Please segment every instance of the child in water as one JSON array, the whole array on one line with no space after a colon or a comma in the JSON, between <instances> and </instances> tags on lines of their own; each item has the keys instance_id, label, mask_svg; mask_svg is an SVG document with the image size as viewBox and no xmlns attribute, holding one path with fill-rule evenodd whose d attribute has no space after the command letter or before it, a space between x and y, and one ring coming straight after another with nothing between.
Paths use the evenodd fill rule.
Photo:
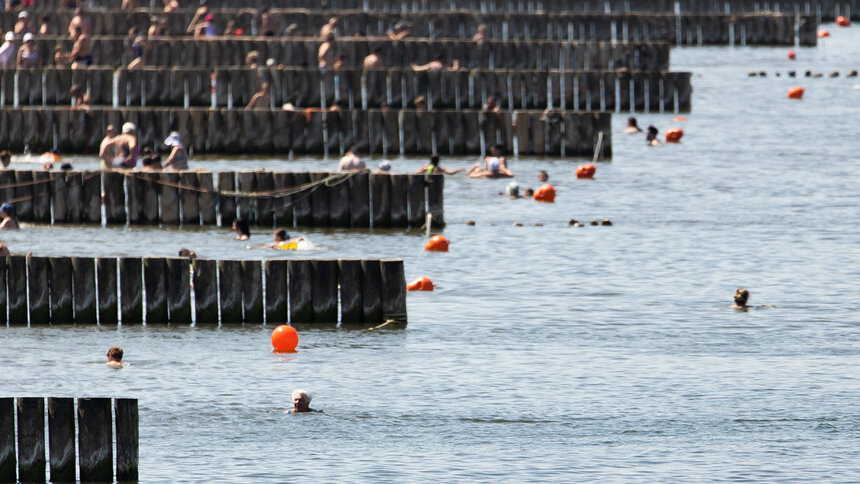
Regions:
<instances>
[{"instance_id":1,"label":"child in water","mask_svg":"<svg viewBox=\"0 0 860 484\"><path fill-rule=\"evenodd\" d=\"M111 347L107 353L108 361L106 365L111 368L121 368L127 364L122 363L123 351L121 347Z\"/></svg>"}]
</instances>

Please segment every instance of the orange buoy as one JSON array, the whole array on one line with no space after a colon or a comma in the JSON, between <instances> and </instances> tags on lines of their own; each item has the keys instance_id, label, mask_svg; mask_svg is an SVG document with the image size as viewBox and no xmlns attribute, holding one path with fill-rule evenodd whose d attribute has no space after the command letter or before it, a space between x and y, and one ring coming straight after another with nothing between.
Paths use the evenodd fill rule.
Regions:
<instances>
[{"instance_id":1,"label":"orange buoy","mask_svg":"<svg viewBox=\"0 0 860 484\"><path fill-rule=\"evenodd\" d=\"M789 50L787 55L789 60L794 60L796 59L796 55L795 51L791 50Z\"/></svg>"},{"instance_id":2,"label":"orange buoy","mask_svg":"<svg viewBox=\"0 0 860 484\"><path fill-rule=\"evenodd\" d=\"M840 26L841 27L846 27L850 26L850 21L847 17L843 16L838 16L836 19L836 24Z\"/></svg>"},{"instance_id":3,"label":"orange buoy","mask_svg":"<svg viewBox=\"0 0 860 484\"><path fill-rule=\"evenodd\" d=\"M678 122L687 121L687 118L683 116L677 116L673 118L673 122L674 121Z\"/></svg>"},{"instance_id":4,"label":"orange buoy","mask_svg":"<svg viewBox=\"0 0 860 484\"><path fill-rule=\"evenodd\" d=\"M821 29L817 34L818 37L821 38L829 37L831 35L830 34L829 30L825 29Z\"/></svg>"},{"instance_id":5,"label":"orange buoy","mask_svg":"<svg viewBox=\"0 0 860 484\"><path fill-rule=\"evenodd\" d=\"M287 325L279 325L273 330L271 337L272 344L275 352L289 352L295 350L299 340L298 332L291 326Z\"/></svg>"},{"instance_id":6,"label":"orange buoy","mask_svg":"<svg viewBox=\"0 0 860 484\"><path fill-rule=\"evenodd\" d=\"M684 135L684 131L680 128L671 128L666 131L665 135L667 143L679 143L681 139Z\"/></svg>"},{"instance_id":7,"label":"orange buoy","mask_svg":"<svg viewBox=\"0 0 860 484\"><path fill-rule=\"evenodd\" d=\"M434 251L447 252L449 248L449 240L443 236L439 235L434 235L426 244L424 248L427 251Z\"/></svg>"},{"instance_id":8,"label":"orange buoy","mask_svg":"<svg viewBox=\"0 0 860 484\"><path fill-rule=\"evenodd\" d=\"M800 87L795 87L788 90L788 98L791 99L802 99L805 91L804 88Z\"/></svg>"},{"instance_id":9,"label":"orange buoy","mask_svg":"<svg viewBox=\"0 0 860 484\"><path fill-rule=\"evenodd\" d=\"M433 291L435 286L429 278L425 276L422 276L410 282L407 286L407 291Z\"/></svg>"},{"instance_id":10,"label":"orange buoy","mask_svg":"<svg viewBox=\"0 0 860 484\"><path fill-rule=\"evenodd\" d=\"M544 184L538 188L535 192L533 196L534 200L541 202L552 203L554 202L556 191L553 186L548 184Z\"/></svg>"},{"instance_id":11,"label":"orange buoy","mask_svg":"<svg viewBox=\"0 0 860 484\"><path fill-rule=\"evenodd\" d=\"M592 164L584 164L578 166L576 172L576 177L583 179L589 179L593 177L596 171L596 167Z\"/></svg>"}]
</instances>

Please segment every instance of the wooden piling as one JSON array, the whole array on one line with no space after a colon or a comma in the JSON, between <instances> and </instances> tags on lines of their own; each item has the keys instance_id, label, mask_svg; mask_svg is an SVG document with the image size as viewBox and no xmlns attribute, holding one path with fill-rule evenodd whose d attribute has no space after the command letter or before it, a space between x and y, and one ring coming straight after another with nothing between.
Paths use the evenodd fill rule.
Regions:
<instances>
[{"instance_id":1,"label":"wooden piling","mask_svg":"<svg viewBox=\"0 0 860 484\"><path fill-rule=\"evenodd\" d=\"M271 192L274 188L274 178L272 172L264 171L256 172L256 191L261 192L256 199L256 214L257 224L268 228L274 226L274 206L273 199L269 196L263 194L267 192Z\"/></svg>"},{"instance_id":2,"label":"wooden piling","mask_svg":"<svg viewBox=\"0 0 860 484\"><path fill-rule=\"evenodd\" d=\"M372 174L370 178L373 219L373 228L387 228L391 226L391 176L387 174Z\"/></svg>"},{"instance_id":3,"label":"wooden piling","mask_svg":"<svg viewBox=\"0 0 860 484\"><path fill-rule=\"evenodd\" d=\"M377 323L382 322L383 318L382 295L382 278L380 262L379 259L361 260L361 266L363 274L362 293L363 317L363 322L368 323Z\"/></svg>"},{"instance_id":4,"label":"wooden piling","mask_svg":"<svg viewBox=\"0 0 860 484\"><path fill-rule=\"evenodd\" d=\"M309 188L293 195L293 199L294 203L293 207L295 224L301 227L313 226L313 221L311 199ZM307 173L294 173L293 175L295 186L300 186L310 183L310 175Z\"/></svg>"},{"instance_id":5,"label":"wooden piling","mask_svg":"<svg viewBox=\"0 0 860 484\"><path fill-rule=\"evenodd\" d=\"M96 258L96 265L98 285L98 313L100 325L115 325L118 321L118 304L117 281L117 261L116 257L101 258Z\"/></svg>"},{"instance_id":6,"label":"wooden piling","mask_svg":"<svg viewBox=\"0 0 860 484\"><path fill-rule=\"evenodd\" d=\"M41 257L29 256L27 261L28 271L29 305L30 325L43 324L48 324L50 321L50 299L49 295L50 281L49 262L47 257Z\"/></svg>"},{"instance_id":7,"label":"wooden piling","mask_svg":"<svg viewBox=\"0 0 860 484\"><path fill-rule=\"evenodd\" d=\"M155 257L147 257L143 259L144 275L145 299L146 314L145 319L147 324L162 323L168 323L168 299L167 264L165 258Z\"/></svg>"},{"instance_id":8,"label":"wooden piling","mask_svg":"<svg viewBox=\"0 0 860 484\"><path fill-rule=\"evenodd\" d=\"M180 221L180 209L179 190L178 186L179 182L179 174L174 172L159 172L160 190L161 219L162 224L178 225Z\"/></svg>"},{"instance_id":9,"label":"wooden piling","mask_svg":"<svg viewBox=\"0 0 860 484\"><path fill-rule=\"evenodd\" d=\"M103 171L104 183L104 199L106 222L108 224L125 224L127 221L125 205L125 189L124 182L125 176L121 173L117 171Z\"/></svg>"},{"instance_id":10,"label":"wooden piling","mask_svg":"<svg viewBox=\"0 0 860 484\"><path fill-rule=\"evenodd\" d=\"M340 259L338 267L340 286L341 322L344 324L356 324L363 323L363 274L360 260L356 259Z\"/></svg>"},{"instance_id":11,"label":"wooden piling","mask_svg":"<svg viewBox=\"0 0 860 484\"><path fill-rule=\"evenodd\" d=\"M70 482L76 482L75 418L74 400L70 398L59 398L49 397L47 401L48 409L48 427L51 483Z\"/></svg>"},{"instance_id":12,"label":"wooden piling","mask_svg":"<svg viewBox=\"0 0 860 484\"><path fill-rule=\"evenodd\" d=\"M97 324L97 319L96 288L95 267L95 263L93 258L85 257L72 257L74 295L75 323L80 324Z\"/></svg>"},{"instance_id":13,"label":"wooden piling","mask_svg":"<svg viewBox=\"0 0 860 484\"><path fill-rule=\"evenodd\" d=\"M61 172L56 174L52 183L51 192L51 202L53 206L53 223L64 223L67 221L69 200L69 196L66 179L66 173Z\"/></svg>"},{"instance_id":14,"label":"wooden piling","mask_svg":"<svg viewBox=\"0 0 860 484\"><path fill-rule=\"evenodd\" d=\"M338 318L338 260L312 260L313 270L312 300L313 322L337 324Z\"/></svg>"},{"instance_id":15,"label":"wooden piling","mask_svg":"<svg viewBox=\"0 0 860 484\"><path fill-rule=\"evenodd\" d=\"M200 212L198 182L198 173L191 171L184 171L179 174L181 188L181 206L182 210L181 219L183 225L200 225Z\"/></svg>"},{"instance_id":16,"label":"wooden piling","mask_svg":"<svg viewBox=\"0 0 860 484\"><path fill-rule=\"evenodd\" d=\"M68 195L66 209L66 217L65 221L69 223L81 223L83 216L84 199L83 194L83 175L79 172L66 172L66 187Z\"/></svg>"},{"instance_id":17,"label":"wooden piling","mask_svg":"<svg viewBox=\"0 0 860 484\"><path fill-rule=\"evenodd\" d=\"M380 261L382 280L382 297L383 319L386 320L392 319L399 322L405 322L407 317L406 306L406 285L403 261L402 259L384 259Z\"/></svg>"},{"instance_id":18,"label":"wooden piling","mask_svg":"<svg viewBox=\"0 0 860 484\"><path fill-rule=\"evenodd\" d=\"M311 261L307 260L291 260L288 262L289 284L289 300L290 324L313 322L312 290L313 268Z\"/></svg>"},{"instance_id":19,"label":"wooden piling","mask_svg":"<svg viewBox=\"0 0 860 484\"><path fill-rule=\"evenodd\" d=\"M366 228L370 227L370 201L369 174L365 173L354 173L349 180L350 215L351 225L354 228Z\"/></svg>"},{"instance_id":20,"label":"wooden piling","mask_svg":"<svg viewBox=\"0 0 860 484\"><path fill-rule=\"evenodd\" d=\"M351 226L350 213L350 184L349 179L335 180L335 185L328 188L329 199L328 200L330 226L347 228Z\"/></svg>"},{"instance_id":21,"label":"wooden piling","mask_svg":"<svg viewBox=\"0 0 860 484\"><path fill-rule=\"evenodd\" d=\"M138 482L139 442L139 416L137 399L130 399L116 398L114 402L116 446L116 481L121 482Z\"/></svg>"},{"instance_id":22,"label":"wooden piling","mask_svg":"<svg viewBox=\"0 0 860 484\"><path fill-rule=\"evenodd\" d=\"M7 258L7 276L9 323L13 325L17 324L26 326L28 322L27 295L27 262L25 256L12 255Z\"/></svg>"},{"instance_id":23,"label":"wooden piling","mask_svg":"<svg viewBox=\"0 0 860 484\"><path fill-rule=\"evenodd\" d=\"M0 397L0 482L7 483L13 483L17 482L16 471L17 463L15 449L15 415L14 398Z\"/></svg>"},{"instance_id":24,"label":"wooden piling","mask_svg":"<svg viewBox=\"0 0 860 484\"><path fill-rule=\"evenodd\" d=\"M246 323L258 323L262 324L264 321L263 315L264 311L262 262L258 260L241 260L242 278L242 296L244 316L242 320Z\"/></svg>"},{"instance_id":25,"label":"wooden piling","mask_svg":"<svg viewBox=\"0 0 860 484\"><path fill-rule=\"evenodd\" d=\"M167 280L169 319L171 323L186 324L191 324L192 320L191 299L190 270L190 260L186 258L166 258L167 272Z\"/></svg>"},{"instance_id":26,"label":"wooden piling","mask_svg":"<svg viewBox=\"0 0 860 484\"><path fill-rule=\"evenodd\" d=\"M432 215L432 226L435 228L441 228L445 226L444 217L444 175L426 175L427 188L428 187L427 195L429 210Z\"/></svg>"},{"instance_id":27,"label":"wooden piling","mask_svg":"<svg viewBox=\"0 0 860 484\"><path fill-rule=\"evenodd\" d=\"M194 285L196 325L211 324L218 325L218 295L217 272L217 263L215 260L203 259L196 259L193 264L194 268Z\"/></svg>"},{"instance_id":28,"label":"wooden piling","mask_svg":"<svg viewBox=\"0 0 860 484\"><path fill-rule=\"evenodd\" d=\"M291 205L293 199L292 195L280 195L273 199L273 207L275 222L278 226L289 227L293 227L293 209ZM294 186L294 178L292 173L277 172L273 174L274 187L277 189L289 188Z\"/></svg>"},{"instance_id":29,"label":"wooden piling","mask_svg":"<svg viewBox=\"0 0 860 484\"><path fill-rule=\"evenodd\" d=\"M309 174L311 182L319 184L311 190L311 202L312 224L316 227L326 227L330 226L329 200L329 188L322 182L330 175L327 173L314 172Z\"/></svg>"},{"instance_id":30,"label":"wooden piling","mask_svg":"<svg viewBox=\"0 0 860 484\"><path fill-rule=\"evenodd\" d=\"M254 224L257 220L254 205L254 198L247 195L242 195L237 197L238 213L238 217L246 221L250 224ZM256 191L256 177L254 172L237 172L236 176L237 180L237 191L244 193L252 193Z\"/></svg>"},{"instance_id":31,"label":"wooden piling","mask_svg":"<svg viewBox=\"0 0 860 484\"><path fill-rule=\"evenodd\" d=\"M154 172L149 173L140 173L135 175L142 181L142 222L149 224L158 224L159 220L159 196L160 190L158 181L159 179L159 174Z\"/></svg>"},{"instance_id":32,"label":"wooden piling","mask_svg":"<svg viewBox=\"0 0 860 484\"><path fill-rule=\"evenodd\" d=\"M140 224L145 223L144 214L146 180L142 178L141 173L130 173L126 180L128 203L127 202L128 219L129 224Z\"/></svg>"},{"instance_id":33,"label":"wooden piling","mask_svg":"<svg viewBox=\"0 0 860 484\"><path fill-rule=\"evenodd\" d=\"M16 214L21 221L31 221L33 218L33 171L18 170L14 173L16 185L13 190L13 197L18 200L15 204Z\"/></svg>"},{"instance_id":34,"label":"wooden piling","mask_svg":"<svg viewBox=\"0 0 860 484\"><path fill-rule=\"evenodd\" d=\"M55 324L69 324L74 322L73 311L73 286L72 282L73 272L71 259L68 257L49 257L50 275L51 311L51 322Z\"/></svg>"},{"instance_id":35,"label":"wooden piling","mask_svg":"<svg viewBox=\"0 0 860 484\"><path fill-rule=\"evenodd\" d=\"M17 408L18 480L22 482L46 482L45 438L44 431L45 402L43 398L21 397L16 399Z\"/></svg>"},{"instance_id":36,"label":"wooden piling","mask_svg":"<svg viewBox=\"0 0 860 484\"><path fill-rule=\"evenodd\" d=\"M45 171L33 171L33 180L42 182L33 185L33 221L43 223L51 223L51 212L50 207L52 183L52 173ZM54 176L62 177L62 173L58 173Z\"/></svg>"},{"instance_id":37,"label":"wooden piling","mask_svg":"<svg viewBox=\"0 0 860 484\"><path fill-rule=\"evenodd\" d=\"M407 188L408 210L408 226L411 228L421 228L426 221L426 194L425 175L421 174L413 174L408 175Z\"/></svg>"},{"instance_id":38,"label":"wooden piling","mask_svg":"<svg viewBox=\"0 0 860 484\"><path fill-rule=\"evenodd\" d=\"M8 257L0 257L0 318L7 313L8 302L7 295L7 271ZM0 320L0 327L4 326L4 321ZM1 478L0 482L2 482Z\"/></svg>"},{"instance_id":39,"label":"wooden piling","mask_svg":"<svg viewBox=\"0 0 860 484\"><path fill-rule=\"evenodd\" d=\"M142 261L140 258L128 257L119 257L120 283L120 306L121 320L123 325L132 324L138 324L143 322L143 292Z\"/></svg>"},{"instance_id":40,"label":"wooden piling","mask_svg":"<svg viewBox=\"0 0 860 484\"><path fill-rule=\"evenodd\" d=\"M230 226L236 217L236 198L231 195L219 195L219 208L222 226ZM235 174L232 172L219 172L217 175L219 192L231 192L235 190Z\"/></svg>"},{"instance_id":41,"label":"wooden piling","mask_svg":"<svg viewBox=\"0 0 860 484\"><path fill-rule=\"evenodd\" d=\"M110 398L77 398L78 410L78 438L80 481L85 482L113 482L113 456L111 402Z\"/></svg>"},{"instance_id":42,"label":"wooden piling","mask_svg":"<svg viewBox=\"0 0 860 484\"><path fill-rule=\"evenodd\" d=\"M267 324L274 325L286 323L289 317L288 310L288 264L286 260L274 259L264 261L266 284L266 302L265 306L266 312L266 320Z\"/></svg>"},{"instance_id":43,"label":"wooden piling","mask_svg":"<svg viewBox=\"0 0 860 484\"><path fill-rule=\"evenodd\" d=\"M217 218L217 198L216 198L212 173L206 172L197 172L198 182L198 186L201 190L198 194L198 207L203 225L215 225Z\"/></svg>"},{"instance_id":44,"label":"wooden piling","mask_svg":"<svg viewBox=\"0 0 860 484\"><path fill-rule=\"evenodd\" d=\"M219 282L220 317L222 324L242 323L242 271L241 262L237 260L218 260Z\"/></svg>"},{"instance_id":45,"label":"wooden piling","mask_svg":"<svg viewBox=\"0 0 860 484\"><path fill-rule=\"evenodd\" d=\"M408 226L407 201L408 196L407 175L389 175L391 180L390 211L390 222L392 227L404 227Z\"/></svg>"},{"instance_id":46,"label":"wooden piling","mask_svg":"<svg viewBox=\"0 0 860 484\"><path fill-rule=\"evenodd\" d=\"M83 198L82 223L101 224L101 172L97 170L88 170L83 172L83 177L82 194Z\"/></svg>"}]
</instances>

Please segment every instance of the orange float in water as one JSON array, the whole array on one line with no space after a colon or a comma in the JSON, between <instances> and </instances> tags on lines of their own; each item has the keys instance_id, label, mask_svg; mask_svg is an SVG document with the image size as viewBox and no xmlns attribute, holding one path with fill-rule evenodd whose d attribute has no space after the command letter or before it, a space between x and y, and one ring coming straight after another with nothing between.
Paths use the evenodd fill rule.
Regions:
<instances>
[{"instance_id":1,"label":"orange float in water","mask_svg":"<svg viewBox=\"0 0 860 484\"><path fill-rule=\"evenodd\" d=\"M850 26L850 21L847 17L843 16L838 16L836 19L836 24L840 26L841 27L846 27Z\"/></svg>"},{"instance_id":2,"label":"orange float in water","mask_svg":"<svg viewBox=\"0 0 860 484\"><path fill-rule=\"evenodd\" d=\"M295 350L299 340L298 332L292 327L288 325L280 325L272 331L271 340L275 352L289 352Z\"/></svg>"},{"instance_id":3,"label":"orange float in water","mask_svg":"<svg viewBox=\"0 0 860 484\"><path fill-rule=\"evenodd\" d=\"M436 251L447 252L449 248L449 240L443 236L439 235L434 235L426 244L424 248L427 251Z\"/></svg>"},{"instance_id":4,"label":"orange float in water","mask_svg":"<svg viewBox=\"0 0 860 484\"><path fill-rule=\"evenodd\" d=\"M679 128L669 128L665 134L667 143L679 143L681 139L684 135L684 131Z\"/></svg>"},{"instance_id":5,"label":"orange float in water","mask_svg":"<svg viewBox=\"0 0 860 484\"><path fill-rule=\"evenodd\" d=\"M432 282L427 276L423 276L414 280L407 285L407 291L433 291L435 285Z\"/></svg>"},{"instance_id":6,"label":"orange float in water","mask_svg":"<svg viewBox=\"0 0 860 484\"><path fill-rule=\"evenodd\" d=\"M677 116L673 118L673 121L677 121L679 122L683 121L687 121L687 118L683 116Z\"/></svg>"},{"instance_id":7,"label":"orange float in water","mask_svg":"<svg viewBox=\"0 0 860 484\"><path fill-rule=\"evenodd\" d=\"M788 90L788 98L791 99L802 99L805 91L804 88L800 87L795 87Z\"/></svg>"},{"instance_id":8,"label":"orange float in water","mask_svg":"<svg viewBox=\"0 0 860 484\"><path fill-rule=\"evenodd\" d=\"M556 191L552 186L548 184L544 184L538 188L535 192L533 196L534 200L541 202L552 203L554 202Z\"/></svg>"},{"instance_id":9,"label":"orange float in water","mask_svg":"<svg viewBox=\"0 0 860 484\"><path fill-rule=\"evenodd\" d=\"M576 172L576 177L583 179L589 179L593 177L596 171L596 167L592 164L584 164L578 166Z\"/></svg>"},{"instance_id":10,"label":"orange float in water","mask_svg":"<svg viewBox=\"0 0 860 484\"><path fill-rule=\"evenodd\" d=\"M829 30L823 29L817 33L817 36L820 38L830 37L830 33Z\"/></svg>"},{"instance_id":11,"label":"orange float in water","mask_svg":"<svg viewBox=\"0 0 860 484\"><path fill-rule=\"evenodd\" d=\"M791 50L789 50L787 55L789 60L794 60L796 59L796 55L795 51Z\"/></svg>"}]
</instances>

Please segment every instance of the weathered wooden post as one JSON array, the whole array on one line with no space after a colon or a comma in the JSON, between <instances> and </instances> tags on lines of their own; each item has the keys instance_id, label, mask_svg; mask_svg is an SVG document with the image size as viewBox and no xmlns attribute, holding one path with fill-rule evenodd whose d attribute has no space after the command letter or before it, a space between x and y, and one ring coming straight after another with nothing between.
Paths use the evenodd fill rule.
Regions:
<instances>
[{"instance_id":1,"label":"weathered wooden post","mask_svg":"<svg viewBox=\"0 0 860 484\"><path fill-rule=\"evenodd\" d=\"M146 296L146 324L163 323L168 323L168 298L167 266L165 258L155 257L147 257L143 259L144 263L144 284Z\"/></svg>"},{"instance_id":2,"label":"weathered wooden post","mask_svg":"<svg viewBox=\"0 0 860 484\"><path fill-rule=\"evenodd\" d=\"M288 264L289 280L290 324L313 322L312 290L313 268L311 261L307 260L290 260Z\"/></svg>"},{"instance_id":3,"label":"weathered wooden post","mask_svg":"<svg viewBox=\"0 0 860 484\"><path fill-rule=\"evenodd\" d=\"M103 325L110 324L117 324L118 320L117 268L117 259L113 257L100 258L96 258L96 263L98 283L98 302L99 324Z\"/></svg>"},{"instance_id":4,"label":"weathered wooden post","mask_svg":"<svg viewBox=\"0 0 860 484\"><path fill-rule=\"evenodd\" d=\"M77 398L78 410L78 438L80 481L85 482L113 482L113 457L111 400L107 398Z\"/></svg>"},{"instance_id":5,"label":"weathered wooden post","mask_svg":"<svg viewBox=\"0 0 860 484\"><path fill-rule=\"evenodd\" d=\"M48 407L49 446L50 464L50 476L53 483L76 481L75 421L74 399L70 398L54 398L50 397L47 399Z\"/></svg>"},{"instance_id":6,"label":"weathered wooden post","mask_svg":"<svg viewBox=\"0 0 860 484\"><path fill-rule=\"evenodd\" d=\"M30 325L43 324L48 324L50 320L49 279L49 265L48 258L44 257L27 256L28 274L29 300Z\"/></svg>"},{"instance_id":7,"label":"weathered wooden post","mask_svg":"<svg viewBox=\"0 0 860 484\"><path fill-rule=\"evenodd\" d=\"M389 175L391 180L390 205L390 222L392 227L407 227L407 194L408 190L407 183L407 175L399 174Z\"/></svg>"},{"instance_id":8,"label":"weathered wooden post","mask_svg":"<svg viewBox=\"0 0 860 484\"><path fill-rule=\"evenodd\" d=\"M167 282L169 319L171 323L191 324L192 320L191 299L190 270L190 261L186 258L166 258L167 272Z\"/></svg>"},{"instance_id":9,"label":"weathered wooden post","mask_svg":"<svg viewBox=\"0 0 860 484\"><path fill-rule=\"evenodd\" d=\"M114 405L116 432L116 478L118 482L138 482L139 441L139 432L138 399L129 399L115 398Z\"/></svg>"},{"instance_id":10,"label":"weathered wooden post","mask_svg":"<svg viewBox=\"0 0 860 484\"><path fill-rule=\"evenodd\" d=\"M382 278L382 295L383 319L387 320L391 319L400 322L405 322L407 317L406 306L406 285L403 262L403 259L384 259L380 261Z\"/></svg>"},{"instance_id":11,"label":"weathered wooden post","mask_svg":"<svg viewBox=\"0 0 860 484\"><path fill-rule=\"evenodd\" d=\"M289 317L288 310L288 264L286 260L271 259L265 261L266 293L266 322L269 324L281 324L287 322Z\"/></svg>"},{"instance_id":12,"label":"weathered wooden post","mask_svg":"<svg viewBox=\"0 0 860 484\"><path fill-rule=\"evenodd\" d=\"M94 259L89 257L72 257L74 296L75 320L76 324L97 324L97 319L96 288L95 267Z\"/></svg>"},{"instance_id":13,"label":"weathered wooden post","mask_svg":"<svg viewBox=\"0 0 860 484\"><path fill-rule=\"evenodd\" d=\"M101 224L101 172L96 170L88 170L83 172L83 196L84 206L82 212L82 222L87 223Z\"/></svg>"},{"instance_id":14,"label":"weathered wooden post","mask_svg":"<svg viewBox=\"0 0 860 484\"><path fill-rule=\"evenodd\" d=\"M246 323L258 323L262 324L264 320L263 316L264 310L262 262L259 260L241 260L242 282L242 305L244 313L243 321Z\"/></svg>"},{"instance_id":15,"label":"weathered wooden post","mask_svg":"<svg viewBox=\"0 0 860 484\"><path fill-rule=\"evenodd\" d=\"M0 397L0 482L7 483L17 483L15 444L15 407L13 398L4 397Z\"/></svg>"},{"instance_id":16,"label":"weathered wooden post","mask_svg":"<svg viewBox=\"0 0 860 484\"><path fill-rule=\"evenodd\" d=\"M313 322L337 324L338 318L338 260L312 260L313 270L312 297L313 317Z\"/></svg>"},{"instance_id":17,"label":"weathered wooden post","mask_svg":"<svg viewBox=\"0 0 860 484\"><path fill-rule=\"evenodd\" d=\"M360 260L356 259L341 259L339 262L339 270L341 313L341 322L344 324L355 324L363 322L363 274Z\"/></svg>"},{"instance_id":18,"label":"weathered wooden post","mask_svg":"<svg viewBox=\"0 0 860 484\"><path fill-rule=\"evenodd\" d=\"M28 325L27 297L27 261L25 256L14 255L7 257L7 277L9 318L9 323L13 325L15 324Z\"/></svg>"},{"instance_id":19,"label":"weathered wooden post","mask_svg":"<svg viewBox=\"0 0 860 484\"><path fill-rule=\"evenodd\" d=\"M127 257L121 257L119 260L121 294L120 295L121 320L123 325L130 324L137 324L143 322L143 291L142 260L139 258Z\"/></svg>"},{"instance_id":20,"label":"weathered wooden post","mask_svg":"<svg viewBox=\"0 0 860 484\"><path fill-rule=\"evenodd\" d=\"M18 432L17 436L18 450L18 481L23 482L46 482L45 436L44 434L45 426L44 418L45 414L45 402L43 398L18 397L16 401L17 407L17 426Z\"/></svg>"},{"instance_id":21,"label":"weathered wooden post","mask_svg":"<svg viewBox=\"0 0 860 484\"><path fill-rule=\"evenodd\" d=\"M381 288L382 286L382 276L381 272L380 261L371 259L372 260L362 260L361 265L364 277L362 287L363 292L362 297L364 323L377 323L382 322L383 317L382 298Z\"/></svg>"},{"instance_id":22,"label":"weathered wooden post","mask_svg":"<svg viewBox=\"0 0 860 484\"><path fill-rule=\"evenodd\" d=\"M408 217L408 223L410 228L420 228L426 221L426 194L425 175L412 174L408 175L407 190L407 195L409 208Z\"/></svg>"},{"instance_id":23,"label":"weathered wooden post","mask_svg":"<svg viewBox=\"0 0 860 484\"><path fill-rule=\"evenodd\" d=\"M365 173L355 173L349 178L350 200L351 205L350 212L351 226L355 228L366 228L370 227L370 201L369 174Z\"/></svg>"},{"instance_id":24,"label":"weathered wooden post","mask_svg":"<svg viewBox=\"0 0 860 484\"><path fill-rule=\"evenodd\" d=\"M428 187L428 203L430 212L432 215L432 225L436 228L441 228L445 226L444 217L444 198L443 194L444 186L444 180L443 175L437 175L427 175L426 179Z\"/></svg>"},{"instance_id":25,"label":"weathered wooden post","mask_svg":"<svg viewBox=\"0 0 860 484\"><path fill-rule=\"evenodd\" d=\"M67 257L52 257L48 259L50 264L51 322L55 324L68 324L74 322L73 311L73 286L72 281L73 271L71 258Z\"/></svg>"},{"instance_id":26,"label":"weathered wooden post","mask_svg":"<svg viewBox=\"0 0 860 484\"><path fill-rule=\"evenodd\" d=\"M242 323L242 279L241 262L237 260L218 260L219 280L220 316L222 324Z\"/></svg>"},{"instance_id":27,"label":"weathered wooden post","mask_svg":"<svg viewBox=\"0 0 860 484\"><path fill-rule=\"evenodd\" d=\"M218 313L218 295L217 272L218 269L216 260L202 259L196 259L194 262L194 284L196 324L213 324L218 325L219 318Z\"/></svg>"}]
</instances>

